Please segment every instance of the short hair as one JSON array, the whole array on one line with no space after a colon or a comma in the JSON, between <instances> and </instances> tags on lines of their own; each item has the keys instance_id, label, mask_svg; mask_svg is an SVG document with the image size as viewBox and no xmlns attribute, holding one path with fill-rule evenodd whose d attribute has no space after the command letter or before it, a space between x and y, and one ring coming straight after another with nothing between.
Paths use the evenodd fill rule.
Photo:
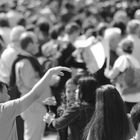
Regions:
<instances>
[{"instance_id":1,"label":"short hair","mask_svg":"<svg viewBox=\"0 0 140 140\"><path fill-rule=\"evenodd\" d=\"M58 31L55 27L51 29L53 30L50 31L50 37L53 39L57 39L58 35Z\"/></svg>"},{"instance_id":2,"label":"short hair","mask_svg":"<svg viewBox=\"0 0 140 140\"><path fill-rule=\"evenodd\" d=\"M112 24L113 28L114 27L120 28L121 32L122 36L123 35L126 33L126 24L122 21L114 21Z\"/></svg>"},{"instance_id":3,"label":"short hair","mask_svg":"<svg viewBox=\"0 0 140 140\"><path fill-rule=\"evenodd\" d=\"M138 28L139 26L140 28L140 21L135 19L131 20L130 20L127 25L127 30L126 28L127 32L127 33L134 34L135 34Z\"/></svg>"},{"instance_id":4,"label":"short hair","mask_svg":"<svg viewBox=\"0 0 140 140\"><path fill-rule=\"evenodd\" d=\"M138 126L140 122L140 103L139 103L135 105L134 105L131 110L130 112L131 116L131 119L135 129L138 130Z\"/></svg>"},{"instance_id":5,"label":"short hair","mask_svg":"<svg viewBox=\"0 0 140 140\"><path fill-rule=\"evenodd\" d=\"M47 19L42 18L38 20L37 25L40 31L41 31L48 34L50 27L49 23L45 20Z\"/></svg>"},{"instance_id":6,"label":"short hair","mask_svg":"<svg viewBox=\"0 0 140 140\"><path fill-rule=\"evenodd\" d=\"M20 38L20 44L22 49L25 50L27 49L29 43L33 43L33 39L34 33L32 32L26 32L22 34Z\"/></svg>"},{"instance_id":7,"label":"short hair","mask_svg":"<svg viewBox=\"0 0 140 140\"><path fill-rule=\"evenodd\" d=\"M70 35L78 31L79 31L80 28L79 28L78 24L77 24L75 22L68 24L66 27L66 32Z\"/></svg>"},{"instance_id":8,"label":"short hair","mask_svg":"<svg viewBox=\"0 0 140 140\"><path fill-rule=\"evenodd\" d=\"M10 27L8 19L6 15L7 14L1 13L0 16L0 27Z\"/></svg>"},{"instance_id":9,"label":"short hair","mask_svg":"<svg viewBox=\"0 0 140 140\"><path fill-rule=\"evenodd\" d=\"M125 52L129 54L132 54L134 47L134 43L131 39L125 38L122 40L121 41L119 44L119 46L123 51L124 52Z\"/></svg>"}]
</instances>

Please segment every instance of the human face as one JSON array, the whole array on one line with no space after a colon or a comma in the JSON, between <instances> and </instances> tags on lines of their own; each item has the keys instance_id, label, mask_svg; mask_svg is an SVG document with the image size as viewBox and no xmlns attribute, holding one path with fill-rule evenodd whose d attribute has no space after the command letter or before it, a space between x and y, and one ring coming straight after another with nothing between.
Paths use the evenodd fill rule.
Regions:
<instances>
[{"instance_id":1,"label":"human face","mask_svg":"<svg viewBox=\"0 0 140 140\"><path fill-rule=\"evenodd\" d=\"M2 103L7 101L11 98L10 97L8 94L8 90L6 86L5 85L0 93L0 102Z\"/></svg>"},{"instance_id":2,"label":"human face","mask_svg":"<svg viewBox=\"0 0 140 140\"><path fill-rule=\"evenodd\" d=\"M69 84L68 86L67 84L66 91L66 98L68 101L75 100L75 98L76 92L75 92L77 88L76 85Z\"/></svg>"}]
</instances>

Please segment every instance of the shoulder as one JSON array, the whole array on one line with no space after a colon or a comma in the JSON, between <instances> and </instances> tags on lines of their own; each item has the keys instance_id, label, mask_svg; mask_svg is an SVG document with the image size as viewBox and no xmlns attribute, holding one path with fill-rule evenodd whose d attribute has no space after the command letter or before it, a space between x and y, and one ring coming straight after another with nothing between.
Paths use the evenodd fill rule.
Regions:
<instances>
[{"instance_id":1,"label":"shoulder","mask_svg":"<svg viewBox=\"0 0 140 140\"><path fill-rule=\"evenodd\" d=\"M0 104L0 112L3 112L4 114L9 116L12 117L16 116L21 113L21 107L22 109L20 100L16 99L18 100L11 100L4 103Z\"/></svg>"},{"instance_id":2,"label":"shoulder","mask_svg":"<svg viewBox=\"0 0 140 140\"><path fill-rule=\"evenodd\" d=\"M114 64L115 65L113 66L118 68L119 67L126 66L127 64L127 56L126 55L122 55L118 57Z\"/></svg>"},{"instance_id":3,"label":"shoulder","mask_svg":"<svg viewBox=\"0 0 140 140\"><path fill-rule=\"evenodd\" d=\"M16 67L19 67L24 68L22 67L28 68L32 65L31 64L29 60L24 58L24 59L21 60L16 63Z\"/></svg>"}]
</instances>

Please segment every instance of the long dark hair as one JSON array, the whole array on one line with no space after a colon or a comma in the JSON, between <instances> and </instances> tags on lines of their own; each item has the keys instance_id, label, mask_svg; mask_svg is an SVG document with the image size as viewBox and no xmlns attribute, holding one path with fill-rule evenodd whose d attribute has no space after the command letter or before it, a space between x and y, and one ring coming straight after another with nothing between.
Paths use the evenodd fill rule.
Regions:
<instances>
[{"instance_id":1,"label":"long dark hair","mask_svg":"<svg viewBox=\"0 0 140 140\"><path fill-rule=\"evenodd\" d=\"M79 87L79 94L81 102L84 101L90 104L96 105L95 104L95 92L97 88L99 85L97 80L93 75L89 74L86 74L80 78L79 79L78 83Z\"/></svg>"},{"instance_id":2,"label":"long dark hair","mask_svg":"<svg viewBox=\"0 0 140 140\"><path fill-rule=\"evenodd\" d=\"M125 110L124 103L119 93L114 86L110 85L104 85L97 89L96 94L96 101L95 112L92 117L85 130L84 136L88 134L90 131L90 137L94 139L95 140L127 140L129 135L130 129L129 125L129 121Z\"/></svg>"}]
</instances>

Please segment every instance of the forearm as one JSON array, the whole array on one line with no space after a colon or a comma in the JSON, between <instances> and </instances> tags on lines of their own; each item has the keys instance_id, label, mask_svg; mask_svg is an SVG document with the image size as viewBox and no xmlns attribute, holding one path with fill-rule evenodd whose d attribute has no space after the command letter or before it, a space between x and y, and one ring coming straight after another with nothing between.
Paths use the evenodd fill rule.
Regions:
<instances>
[{"instance_id":1,"label":"forearm","mask_svg":"<svg viewBox=\"0 0 140 140\"><path fill-rule=\"evenodd\" d=\"M29 107L32 103L38 99L39 99L46 89L50 86L52 75L56 74L57 75L62 76L64 75L62 71L67 71L71 72L72 71L68 68L64 67L55 67L50 69L49 69L44 75L35 85L31 90L30 92L29 92L25 95L20 98L21 102L22 110L23 111ZM47 95L50 96L50 95L51 94ZM47 92L46 94L48 94Z\"/></svg>"}]
</instances>

